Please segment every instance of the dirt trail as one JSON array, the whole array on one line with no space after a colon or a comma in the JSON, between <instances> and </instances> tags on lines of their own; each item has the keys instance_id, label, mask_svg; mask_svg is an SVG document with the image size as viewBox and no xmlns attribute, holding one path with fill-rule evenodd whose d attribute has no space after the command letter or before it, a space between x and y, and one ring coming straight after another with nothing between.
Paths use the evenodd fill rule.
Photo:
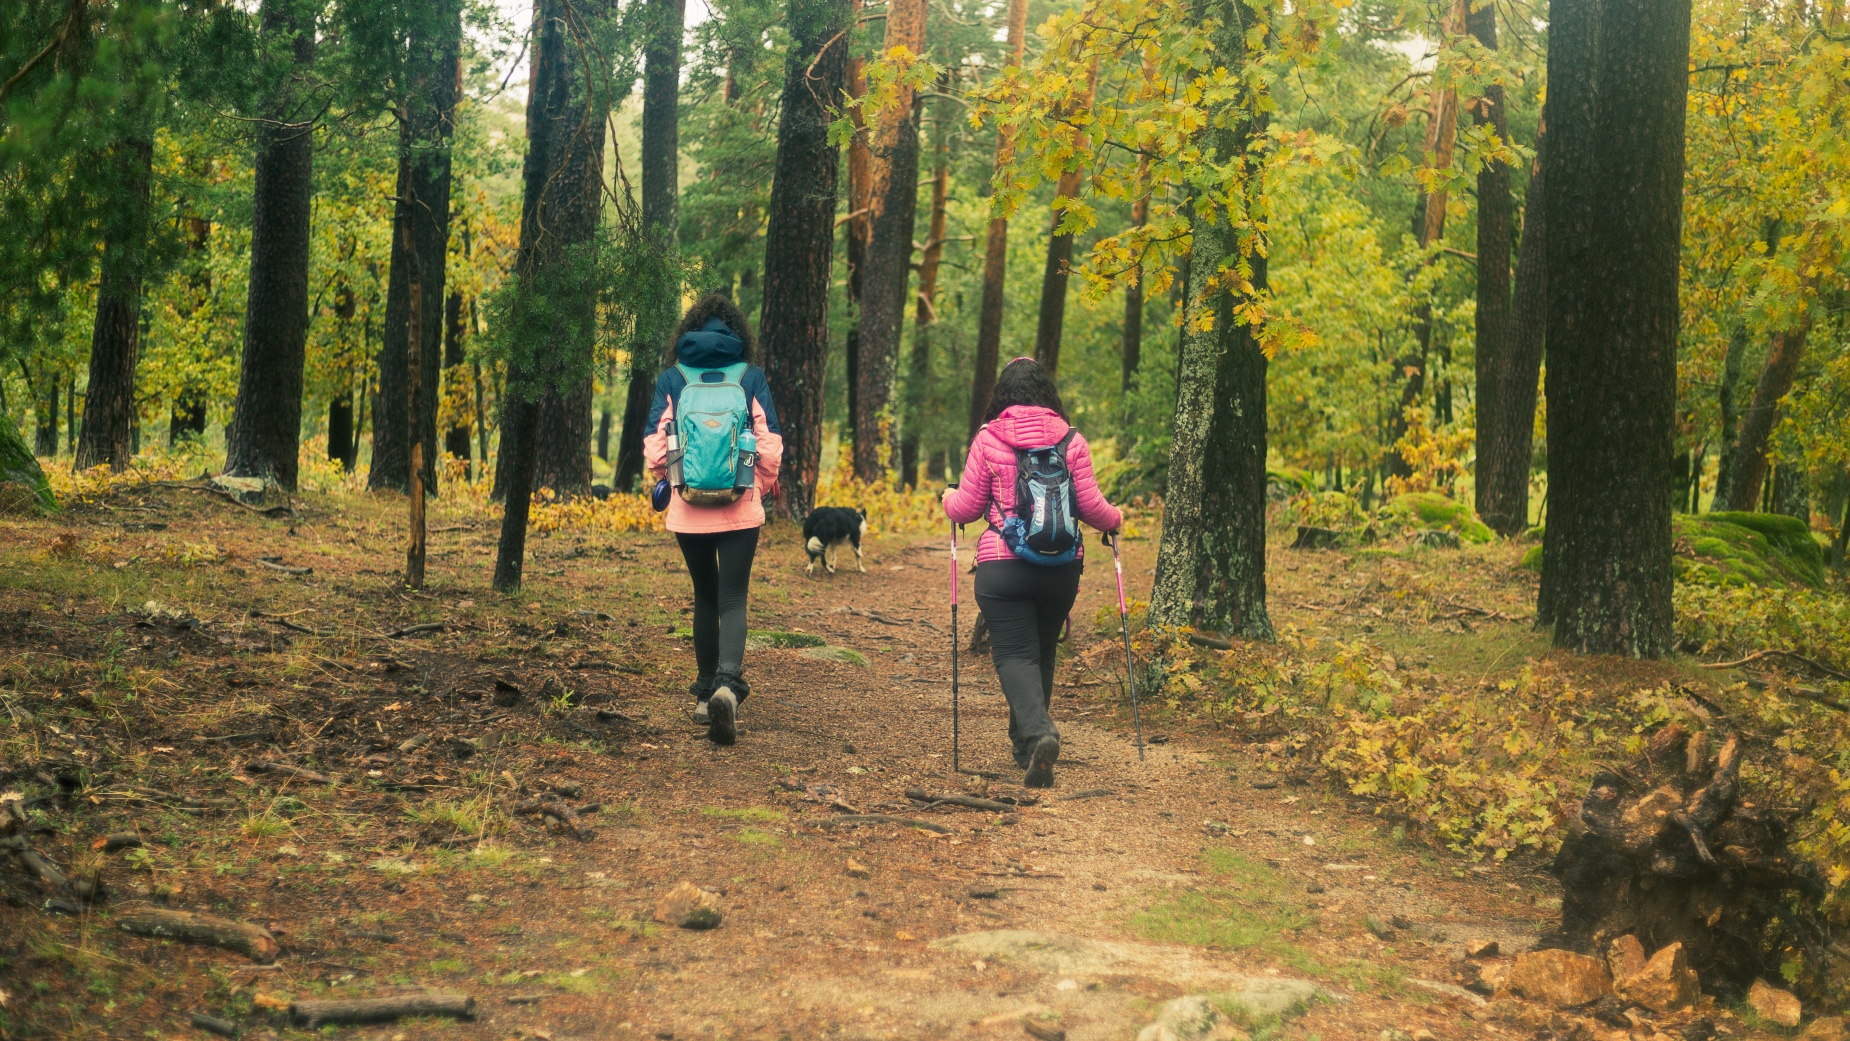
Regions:
<instances>
[{"instance_id":1,"label":"dirt trail","mask_svg":"<svg viewBox=\"0 0 1850 1041\"><path fill-rule=\"evenodd\" d=\"M1541 919L1531 878L1515 875L1513 901L1386 837L1377 822L1312 787L1280 783L1249 756L1201 753L1155 733L1142 763L1095 676L1063 668L1055 711L1065 739L1057 787L1020 813L914 809L904 791L958 792L964 780L952 774L945 550L931 542L882 543L863 574L792 578L791 551L774 540L761 559L790 599L758 591L753 627L811 632L867 655L869 665L815 659L796 649L754 650L739 745L716 750L685 720L683 700L664 694L650 710L665 732L630 784L644 824L553 855L586 880L546 918L606 914L645 919L656 896L683 877L723 894L724 926L708 933L665 928L601 952L603 985L520 1010L493 1009L491 1025L590 1036L926 1038L1024 1036L1024 1019L1077 1040L1133 1037L1171 998L1240 995L1253 1019L1295 1014L1285 1036L1376 1037L1384 1027L1455 1034L1472 996L1436 993L1420 981L1448 982L1464 938L1497 938L1505 951L1527 948ZM987 659L963 658L963 765L998 775L991 794L1027 796L1006 750L1006 712ZM832 827L835 802L948 827L948 836L892 825ZM1108 575L1095 560L1073 618L1078 640L1092 640L1090 618L1112 601ZM1129 545L1132 582L1147 589L1151 543ZM529 924L522 935L529 953L554 942ZM1151 944L1150 938L1199 941L1195 946Z\"/></svg>"},{"instance_id":2,"label":"dirt trail","mask_svg":"<svg viewBox=\"0 0 1850 1041\"><path fill-rule=\"evenodd\" d=\"M689 718L685 575L671 541L657 534L536 539L529 600L505 602L482 589L494 535L459 508L434 535L430 591L411 597L393 590L390 503L319 504L296 521L259 521L190 498L154 496L132 506L161 525L77 516L65 551L50 526L9 528L20 550L0 558L6 708L48 722L9 747L34 762L74 762L102 800L46 795L43 849L68 865L106 832L141 830L147 856L104 865L116 899L70 918L24 909L43 896L12 890L0 912L0 977L17 970L12 1011L55 1036L179 1035L195 1010L300 1037L278 1011L290 998L425 986L472 993L480 1011L471 1024L417 1019L358 1032L364 1038L1007 1038L1132 1039L1151 1022L1205 1008L1174 1001L1204 995L1220 1006L1221 1037L1238 1021L1283 1037L1378 1039L1384 1030L1495 1037L1472 996L1451 985L1465 940L1496 939L1505 953L1526 949L1555 912L1546 880L1517 867L1479 868L1408 841L1316 778L1278 745L1234 745L1152 711L1141 763L1112 676L1063 664L1054 709L1065 743L1054 790L1027 794L1007 753L1006 712L987 659L963 659L963 765L996 774L990 796L1041 801L1009 814L916 805L906 791L961 792L966 779L952 773L946 554L940 541L886 536L871 543L866 572L810 577L794 530L768 530L753 587L752 628L823 637L825 647L754 646L738 745L715 749ZM123 905L148 900L270 924L287 952L273 969L216 950L124 936L107 924ZM1276 621L1336 636L1380 617L1339 618L1325 602L1368 578L1349 556L1277 552ZM721 926L693 932L652 921L658 899L684 879L720 895ZM1072 619L1076 645L1116 638L1093 620L1115 610L1109 568L1096 551ZM582 842L510 811L543 792L568 792L598 834ZM128 780L206 798L207 813L108 799L108 787ZM324 787L243 768L264 757L298 761L332 777ZM212 542L225 552L219 563L148 565L167 549ZM1154 542L1127 543L1131 587L1148 590ZM126 612L149 597L199 613L186 624ZM437 616L450 630L387 641L338 633L382 633ZM298 576L240 563L275 553L317 570ZM491 676L526 686L519 704L499 705ZM926 822L935 830L852 819L849 810ZM140 700L105 697L110 684L142 684ZM13 772L34 795L46 768Z\"/></svg>"}]
</instances>

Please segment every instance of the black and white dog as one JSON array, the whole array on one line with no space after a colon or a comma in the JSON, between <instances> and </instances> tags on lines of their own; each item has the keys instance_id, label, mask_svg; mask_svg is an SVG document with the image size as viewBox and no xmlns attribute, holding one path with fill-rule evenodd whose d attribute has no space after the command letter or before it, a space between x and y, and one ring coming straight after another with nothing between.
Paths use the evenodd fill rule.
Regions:
<instances>
[{"instance_id":1,"label":"black and white dog","mask_svg":"<svg viewBox=\"0 0 1850 1041\"><path fill-rule=\"evenodd\" d=\"M813 574L816 563L820 560L830 575L836 571L833 555L843 544L852 544L856 557L857 569L864 574L861 541L866 532L866 515L863 509L840 507L820 507L811 511L806 518L803 530L809 562L806 572Z\"/></svg>"}]
</instances>

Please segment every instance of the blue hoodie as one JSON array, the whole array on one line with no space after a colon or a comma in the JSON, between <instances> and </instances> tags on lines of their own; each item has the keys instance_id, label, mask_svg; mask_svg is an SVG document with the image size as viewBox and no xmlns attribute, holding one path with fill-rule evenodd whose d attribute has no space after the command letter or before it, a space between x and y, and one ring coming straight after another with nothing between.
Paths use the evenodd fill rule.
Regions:
<instances>
[{"instance_id":1,"label":"blue hoodie","mask_svg":"<svg viewBox=\"0 0 1850 1041\"><path fill-rule=\"evenodd\" d=\"M745 344L721 318L708 318L701 329L684 334L676 344L677 362L696 370L721 369L740 362ZM762 409L769 433L782 434L767 379L757 366L749 366L739 382L749 400L757 402ZM645 431L656 431L669 400L677 401L687 381L679 368L671 367L661 373L656 382L653 401Z\"/></svg>"}]
</instances>

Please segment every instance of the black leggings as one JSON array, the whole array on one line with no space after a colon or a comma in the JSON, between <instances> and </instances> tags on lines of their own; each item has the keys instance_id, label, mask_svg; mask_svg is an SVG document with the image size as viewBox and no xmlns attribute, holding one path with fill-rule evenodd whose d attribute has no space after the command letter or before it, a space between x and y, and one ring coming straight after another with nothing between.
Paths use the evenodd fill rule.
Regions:
<instances>
[{"instance_id":1,"label":"black leggings","mask_svg":"<svg viewBox=\"0 0 1850 1041\"><path fill-rule=\"evenodd\" d=\"M742 700L746 692L741 671L747 631L747 597L751 571L760 529L754 528L699 534L676 533L676 539L682 551L694 589L693 635L698 669L697 695L703 699L720 682L727 683Z\"/></svg>"},{"instance_id":2,"label":"black leggings","mask_svg":"<svg viewBox=\"0 0 1850 1041\"><path fill-rule=\"evenodd\" d=\"M977 602L989 627L994 665L1010 710L1010 738L1016 760L1024 762L1038 738L1059 735L1049 715L1058 638L1077 595L1083 564L1080 560L1052 567L1018 560L981 561L976 568L975 587Z\"/></svg>"}]
</instances>

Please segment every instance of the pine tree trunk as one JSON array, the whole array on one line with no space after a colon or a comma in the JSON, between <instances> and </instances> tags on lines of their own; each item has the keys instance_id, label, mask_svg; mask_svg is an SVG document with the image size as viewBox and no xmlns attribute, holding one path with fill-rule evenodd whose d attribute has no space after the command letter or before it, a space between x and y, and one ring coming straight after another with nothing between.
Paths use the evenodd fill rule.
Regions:
<instances>
[{"instance_id":1,"label":"pine tree trunk","mask_svg":"<svg viewBox=\"0 0 1850 1041\"><path fill-rule=\"evenodd\" d=\"M1505 403L1505 391L1512 386L1510 339L1511 312L1511 242L1512 210L1509 167L1501 163L1486 163L1477 176L1477 263L1475 337L1475 377L1477 417L1476 509L1483 521L1505 537L1520 533L1527 526L1528 437L1522 435L1532 427L1534 412L1520 413L1519 402ZM1503 86L1489 84L1475 114L1476 124L1507 139ZM1498 49L1495 5L1486 5L1467 14L1466 29L1487 51Z\"/></svg>"},{"instance_id":2,"label":"pine tree trunk","mask_svg":"<svg viewBox=\"0 0 1850 1041\"><path fill-rule=\"evenodd\" d=\"M1238 234L1224 222L1196 228L1189 263L1188 309L1214 308L1215 320L1207 331L1185 323L1178 373L1178 392L1158 559L1149 612L1151 626L1189 626L1254 639L1272 639L1273 631L1265 604L1266 360L1251 327L1235 319L1237 300L1228 287L1208 288L1223 267L1240 260ZM1204 151L1217 163L1239 162L1257 128L1244 113L1229 113L1203 134ZM1250 24L1251 10L1238 3L1215 37L1216 60L1232 71L1244 66L1246 43L1239 25ZM1263 249L1251 251L1252 285L1262 293L1266 284ZM1255 219L1263 218L1262 194L1248 190Z\"/></svg>"},{"instance_id":3,"label":"pine tree trunk","mask_svg":"<svg viewBox=\"0 0 1850 1041\"><path fill-rule=\"evenodd\" d=\"M1125 309L1121 332L1121 391L1128 409L1128 398L1136 383L1141 361L1144 301L1141 262L1133 270L1125 292ZM1147 221L1149 196L1141 196L1132 205L1132 226L1140 229Z\"/></svg>"},{"instance_id":4,"label":"pine tree trunk","mask_svg":"<svg viewBox=\"0 0 1850 1041\"><path fill-rule=\"evenodd\" d=\"M1690 7L1686 0L1556 0L1549 31L1547 244L1549 517L1537 619L1554 627L1555 645L1586 652L1657 658L1673 647L1671 497L1663 466L1674 449L1679 262Z\"/></svg>"},{"instance_id":5,"label":"pine tree trunk","mask_svg":"<svg viewBox=\"0 0 1850 1041\"><path fill-rule=\"evenodd\" d=\"M106 463L117 473L127 468L132 458L131 431L135 416L135 373L140 334L143 256L146 248L152 156L151 140L129 138L117 143L109 160L119 175L115 186L121 208L105 239L94 324L82 436L75 447L75 466L79 470Z\"/></svg>"},{"instance_id":6,"label":"pine tree trunk","mask_svg":"<svg viewBox=\"0 0 1850 1041\"><path fill-rule=\"evenodd\" d=\"M1752 400L1742 419L1740 431L1732 453L1728 509L1745 511L1754 509L1768 468L1767 452L1770 435L1778 420L1780 402L1791 390L1806 348L1811 320L1808 312L1799 325L1773 334L1767 357L1756 385Z\"/></svg>"},{"instance_id":7,"label":"pine tree trunk","mask_svg":"<svg viewBox=\"0 0 1850 1041\"><path fill-rule=\"evenodd\" d=\"M932 376L931 367L932 327L936 320L935 307L938 273L943 251L949 178L949 139L939 125L935 150L936 156L928 231L919 267L919 285L915 310L914 333L907 379L907 413L901 452L901 479L907 489L913 487L917 479L922 427Z\"/></svg>"},{"instance_id":8,"label":"pine tree trunk","mask_svg":"<svg viewBox=\"0 0 1850 1041\"><path fill-rule=\"evenodd\" d=\"M419 440L425 445L423 477L427 490L435 490L436 409L443 361L442 324L432 319L445 308L451 179L451 144L458 90L462 10L456 0L424 0L409 41L406 90L401 102L400 155L394 211L394 247L392 251L383 340L378 358L379 400L368 489L408 490L412 424L406 411L409 400L407 357L414 352L421 358ZM416 353L407 346L410 309L409 287L414 281L422 285L422 339Z\"/></svg>"},{"instance_id":9,"label":"pine tree trunk","mask_svg":"<svg viewBox=\"0 0 1850 1041\"><path fill-rule=\"evenodd\" d=\"M581 39L567 25L568 12L579 29L589 27L591 40L615 12L615 4L542 0L536 5L527 122L529 141L524 165L520 242L516 263L517 291L544 293L572 249L593 240L600 216L605 118L602 105L592 102L597 89L595 56L580 51ZM493 580L496 591L515 592L522 585L525 541L531 496L543 472L539 464L542 399L560 397L557 387L573 354L589 351L590 344L578 340L590 333L595 300L568 293L569 300L548 300L550 307L575 309L557 316L555 328L535 352L535 368L510 364L501 398L503 411L501 447L495 485L506 501ZM589 431L580 443L588 472ZM590 402L586 399L583 419L588 428Z\"/></svg>"},{"instance_id":10,"label":"pine tree trunk","mask_svg":"<svg viewBox=\"0 0 1850 1041\"><path fill-rule=\"evenodd\" d=\"M447 388L455 388L467 377L465 370L466 353L464 344L467 330L466 315L469 305L460 292L451 291L445 304L444 337L444 354L443 361ZM467 463L471 457L471 420L467 414L457 416L445 436L445 453ZM446 391L446 396L453 400L458 396L453 389Z\"/></svg>"},{"instance_id":11,"label":"pine tree trunk","mask_svg":"<svg viewBox=\"0 0 1850 1041\"><path fill-rule=\"evenodd\" d=\"M997 375L1003 317L1008 227L1006 219L994 216L988 226L983 270L981 306L967 432L972 439L983 422ZM1028 0L1009 0L1007 42L1009 58L1005 68L1019 66L1024 56ZM1012 161L1014 147L1012 138L1005 128L999 128L995 167L1000 169Z\"/></svg>"},{"instance_id":12,"label":"pine tree trunk","mask_svg":"<svg viewBox=\"0 0 1850 1041\"><path fill-rule=\"evenodd\" d=\"M264 0L259 16L263 37L289 45L296 70L291 84L272 99L255 162L248 287L239 388L227 437L226 474L265 478L290 491L296 487L308 313L308 287L314 124L306 82L317 51L313 10L295 0Z\"/></svg>"},{"instance_id":13,"label":"pine tree trunk","mask_svg":"<svg viewBox=\"0 0 1850 1041\"><path fill-rule=\"evenodd\" d=\"M667 253L677 249L678 217L678 95L686 0L649 0L651 17L655 19L645 57L644 95L641 128L641 216L646 235ZM642 446L661 346L650 341L633 344L614 482L618 488L630 488L642 475ZM679 301L669 298L659 302L664 310L653 324L655 328L672 328L679 315L673 314Z\"/></svg>"},{"instance_id":14,"label":"pine tree trunk","mask_svg":"<svg viewBox=\"0 0 1850 1041\"><path fill-rule=\"evenodd\" d=\"M883 428L893 426L889 408L896 379L913 247L920 153L919 132L920 111L915 90L902 85L891 106L878 114L872 150L875 158L872 193L873 217L862 289L863 306L859 345L853 460L855 477L871 482L886 476L881 451L887 446ZM903 47L915 54L923 54L927 5L924 0L889 0L883 52Z\"/></svg>"},{"instance_id":15,"label":"pine tree trunk","mask_svg":"<svg viewBox=\"0 0 1850 1041\"><path fill-rule=\"evenodd\" d=\"M1719 431L1718 468L1715 491L1711 501L1711 511L1731 510L1736 455L1738 411L1735 406L1735 395L1745 361L1747 334L1744 324L1737 324L1731 335L1725 356L1718 394Z\"/></svg>"},{"instance_id":16,"label":"pine tree trunk","mask_svg":"<svg viewBox=\"0 0 1850 1041\"><path fill-rule=\"evenodd\" d=\"M1406 410L1418 404L1426 389L1426 380L1433 343L1431 304L1423 301L1414 307L1414 330L1418 353L1396 359L1395 372L1405 374L1399 404L1389 417L1385 459L1388 473L1406 478L1413 470L1396 446L1407 430ZM1447 172L1453 163L1458 107L1456 93L1441 89L1430 94L1430 111L1421 151L1432 171ZM1443 190L1417 193L1411 229L1421 250L1428 250L1442 241L1448 193ZM1465 32L1468 4L1463 0L1451 0L1440 20L1439 33L1443 41Z\"/></svg>"},{"instance_id":17,"label":"pine tree trunk","mask_svg":"<svg viewBox=\"0 0 1850 1041\"><path fill-rule=\"evenodd\" d=\"M19 364L23 373L27 375L27 384L32 394L35 420L34 454L39 457L56 457L60 442L59 408L60 400L60 382L57 374L47 371L49 366L41 366L41 379L37 382L32 381L22 359Z\"/></svg>"},{"instance_id":18,"label":"pine tree trunk","mask_svg":"<svg viewBox=\"0 0 1850 1041\"><path fill-rule=\"evenodd\" d=\"M353 399L351 391L331 397L329 405L327 448L327 459L347 463L355 442ZM346 464L345 469L351 470L351 466Z\"/></svg>"},{"instance_id":19,"label":"pine tree trunk","mask_svg":"<svg viewBox=\"0 0 1850 1041\"><path fill-rule=\"evenodd\" d=\"M1058 231L1064 212L1056 208L1051 219L1048 248L1038 313L1034 357L1051 375L1057 377L1074 235ZM1083 178L1081 168L1062 172L1056 186L1056 197L1073 198L1079 194Z\"/></svg>"},{"instance_id":20,"label":"pine tree trunk","mask_svg":"<svg viewBox=\"0 0 1850 1041\"><path fill-rule=\"evenodd\" d=\"M846 294L849 311L849 325L844 338L845 388L849 421L843 430L842 447L851 454L855 417L860 416L859 381L863 292L872 224L873 159L863 112L857 107L851 111L850 118L855 131L847 147L848 211L843 223L847 272ZM854 97L864 96L867 89L862 58L850 55L847 66L847 93ZM853 0L851 21L858 23L862 6L861 0Z\"/></svg>"},{"instance_id":21,"label":"pine tree trunk","mask_svg":"<svg viewBox=\"0 0 1850 1041\"><path fill-rule=\"evenodd\" d=\"M1545 131L1538 134L1535 159L1526 198L1506 346L1497 393L1500 418L1490 431L1499 491L1501 518L1515 526L1507 535L1525 529L1528 523L1530 473L1534 451L1534 424L1546 327L1545 199L1547 137Z\"/></svg>"},{"instance_id":22,"label":"pine tree trunk","mask_svg":"<svg viewBox=\"0 0 1850 1041\"><path fill-rule=\"evenodd\" d=\"M845 0L790 0L788 24L793 39L787 58L774 174L769 204L759 337L784 439L780 498L772 505L786 517L800 521L814 505L821 458L825 376L829 343L828 313L833 254L839 153L827 140L832 106L846 84L850 4Z\"/></svg>"}]
</instances>

